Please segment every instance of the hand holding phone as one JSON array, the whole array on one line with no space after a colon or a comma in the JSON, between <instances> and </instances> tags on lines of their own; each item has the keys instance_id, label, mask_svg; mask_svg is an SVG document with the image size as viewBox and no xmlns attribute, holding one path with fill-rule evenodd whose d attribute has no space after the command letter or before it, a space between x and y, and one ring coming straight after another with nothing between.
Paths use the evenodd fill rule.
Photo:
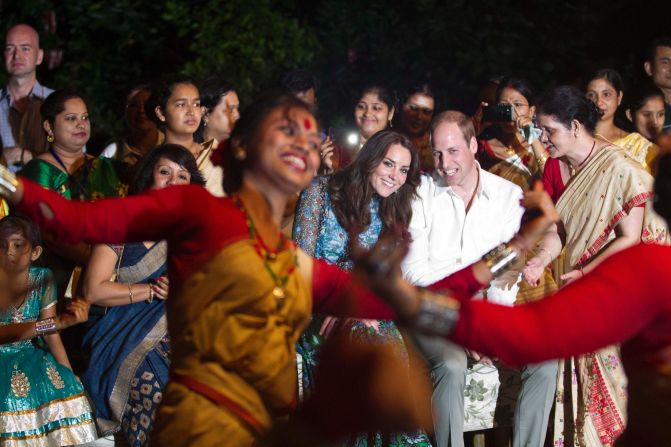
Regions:
<instances>
[{"instance_id":1,"label":"hand holding phone","mask_svg":"<svg viewBox=\"0 0 671 447\"><path fill-rule=\"evenodd\" d=\"M502 123L515 121L514 116L514 111L512 106L508 104L497 104L495 105L489 105L484 107L483 110L482 121L490 122L495 123Z\"/></svg>"}]
</instances>

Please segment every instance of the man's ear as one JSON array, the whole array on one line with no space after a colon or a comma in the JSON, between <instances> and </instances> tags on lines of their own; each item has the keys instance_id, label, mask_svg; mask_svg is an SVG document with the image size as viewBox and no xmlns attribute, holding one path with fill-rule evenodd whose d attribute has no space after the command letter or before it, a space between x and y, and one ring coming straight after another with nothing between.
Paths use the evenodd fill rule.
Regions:
<instances>
[{"instance_id":1,"label":"man's ear","mask_svg":"<svg viewBox=\"0 0 671 447\"><path fill-rule=\"evenodd\" d=\"M38 66L42 63L44 55L44 53L42 49L41 48L38 50L36 64Z\"/></svg>"},{"instance_id":2,"label":"man's ear","mask_svg":"<svg viewBox=\"0 0 671 447\"><path fill-rule=\"evenodd\" d=\"M473 154L477 154L478 146L477 140L475 136L472 136L469 143L469 149Z\"/></svg>"}]
</instances>

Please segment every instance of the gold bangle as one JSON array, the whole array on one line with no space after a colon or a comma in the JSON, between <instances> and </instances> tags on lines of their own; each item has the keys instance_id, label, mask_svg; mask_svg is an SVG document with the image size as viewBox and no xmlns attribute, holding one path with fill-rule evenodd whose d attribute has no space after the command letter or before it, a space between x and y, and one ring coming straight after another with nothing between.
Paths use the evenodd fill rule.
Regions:
<instances>
[{"instance_id":1,"label":"gold bangle","mask_svg":"<svg viewBox=\"0 0 671 447\"><path fill-rule=\"evenodd\" d=\"M154 299L154 292L153 288L151 284L149 284L149 296L147 300L147 303L152 303Z\"/></svg>"},{"instance_id":2,"label":"gold bangle","mask_svg":"<svg viewBox=\"0 0 671 447\"><path fill-rule=\"evenodd\" d=\"M129 295L128 293L130 304L133 304L134 302L134 295L132 290L132 286L129 282L128 285Z\"/></svg>"}]
</instances>

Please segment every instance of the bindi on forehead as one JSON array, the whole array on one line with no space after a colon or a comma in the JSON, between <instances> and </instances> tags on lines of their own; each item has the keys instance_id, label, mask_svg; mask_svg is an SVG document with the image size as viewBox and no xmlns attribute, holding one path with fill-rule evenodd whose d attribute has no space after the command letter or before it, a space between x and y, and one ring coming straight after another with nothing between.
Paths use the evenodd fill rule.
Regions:
<instances>
[{"instance_id":1,"label":"bindi on forehead","mask_svg":"<svg viewBox=\"0 0 671 447\"><path fill-rule=\"evenodd\" d=\"M307 130L311 130L313 126L313 125L310 119L306 118L304 120L304 128Z\"/></svg>"}]
</instances>

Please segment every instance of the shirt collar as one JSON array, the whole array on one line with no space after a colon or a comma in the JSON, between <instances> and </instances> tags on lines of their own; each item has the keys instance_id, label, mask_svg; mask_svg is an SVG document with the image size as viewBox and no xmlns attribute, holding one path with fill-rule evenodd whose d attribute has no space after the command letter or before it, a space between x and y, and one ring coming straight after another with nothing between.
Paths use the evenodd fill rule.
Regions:
<instances>
[{"instance_id":1,"label":"shirt collar","mask_svg":"<svg viewBox=\"0 0 671 447\"><path fill-rule=\"evenodd\" d=\"M475 159L475 165L478 170L479 178L476 195L479 199L482 198L490 199L492 197L493 187L487 176L487 173L481 167L478 161ZM442 178L434 170L432 173L432 177L437 186L442 188L451 195L455 195L451 187L444 184Z\"/></svg>"},{"instance_id":2,"label":"shirt collar","mask_svg":"<svg viewBox=\"0 0 671 447\"><path fill-rule=\"evenodd\" d=\"M50 92L47 88L40 84L38 80L36 80L34 85L30 92L29 92L28 96L37 96L41 98L46 98ZM5 101L12 102L6 85L0 92L0 101Z\"/></svg>"}]
</instances>

